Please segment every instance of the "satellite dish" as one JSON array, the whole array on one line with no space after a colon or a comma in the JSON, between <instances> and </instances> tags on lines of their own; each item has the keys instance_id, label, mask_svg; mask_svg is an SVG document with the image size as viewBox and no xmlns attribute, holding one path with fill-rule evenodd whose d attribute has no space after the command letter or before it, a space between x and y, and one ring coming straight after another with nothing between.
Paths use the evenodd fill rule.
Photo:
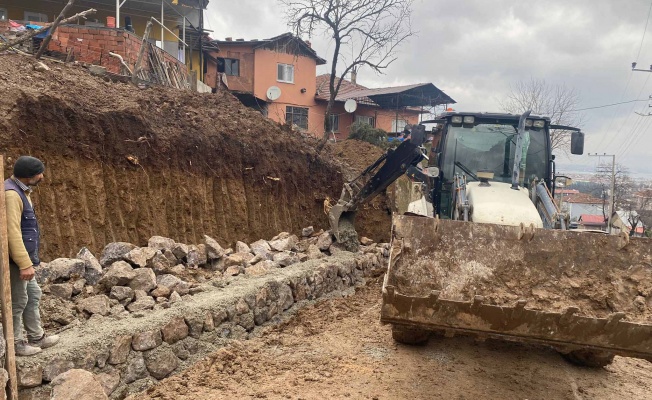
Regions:
<instances>
[{"instance_id":1,"label":"satellite dish","mask_svg":"<svg viewBox=\"0 0 652 400\"><path fill-rule=\"evenodd\" d=\"M344 107L345 111L349 113L352 113L356 111L357 107L357 102L353 99L349 99L345 102Z\"/></svg>"},{"instance_id":2,"label":"satellite dish","mask_svg":"<svg viewBox=\"0 0 652 400\"><path fill-rule=\"evenodd\" d=\"M268 99L271 101L277 100L281 95L281 89L276 86L272 86L267 89L267 93L266 94Z\"/></svg>"}]
</instances>

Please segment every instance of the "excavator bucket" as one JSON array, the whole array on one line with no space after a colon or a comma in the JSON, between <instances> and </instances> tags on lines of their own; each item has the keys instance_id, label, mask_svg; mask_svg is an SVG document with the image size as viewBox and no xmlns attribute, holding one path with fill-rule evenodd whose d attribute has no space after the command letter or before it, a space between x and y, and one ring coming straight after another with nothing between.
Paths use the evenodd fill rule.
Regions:
<instances>
[{"instance_id":1,"label":"excavator bucket","mask_svg":"<svg viewBox=\"0 0 652 400\"><path fill-rule=\"evenodd\" d=\"M570 358L583 355L606 355L609 362L614 354L652 360L652 240L642 238L629 238L626 234L612 235L464 222L412 216L396 215L393 222L390 262L383 286L381 322L393 324L397 340L401 339L401 333L433 331L449 336L457 334L472 335L480 339L492 338L552 346Z\"/></svg>"}]
</instances>

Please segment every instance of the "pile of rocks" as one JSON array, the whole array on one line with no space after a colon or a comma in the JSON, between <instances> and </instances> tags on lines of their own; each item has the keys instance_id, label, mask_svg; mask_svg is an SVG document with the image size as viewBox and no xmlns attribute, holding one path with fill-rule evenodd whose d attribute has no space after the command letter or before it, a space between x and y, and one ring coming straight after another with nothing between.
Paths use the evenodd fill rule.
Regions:
<instances>
[{"instance_id":1,"label":"pile of rocks","mask_svg":"<svg viewBox=\"0 0 652 400\"><path fill-rule=\"evenodd\" d=\"M190 245L176 242L172 239L159 236L150 237L146 248L123 242L110 243L103 249L99 261L88 249L83 248L74 259L59 258L49 263L43 263L37 272L37 280L42 284L45 295L42 300L43 316L47 328L54 328L102 316L125 317L132 313L168 308L173 304L206 289L206 285L223 286L236 276L250 277L263 275L273 270L309 260L335 254L344 250L333 242L331 232L316 231L311 227L303 229L301 237L285 232L269 240L259 240L249 244L237 242L234 249L225 249L213 238L204 235L204 244ZM370 239L361 237L361 251L365 253L376 253L380 258L388 256L388 244L374 244Z\"/></svg>"},{"instance_id":2,"label":"pile of rocks","mask_svg":"<svg viewBox=\"0 0 652 400\"><path fill-rule=\"evenodd\" d=\"M310 300L340 292L384 271L390 246L362 238L359 253L345 252L332 242L330 233L305 229L301 238L284 232L269 241L261 240L250 244L236 243L235 250L223 248L208 236L200 245L183 245L163 237L152 237L145 248L125 243L112 243L106 246L98 260L86 250L82 250L77 259L56 260L42 268L38 277L47 285L48 297L71 303L80 317L89 317L87 322L72 325L61 334L62 343L35 356L20 359L18 365L19 384L24 392L34 396L49 395L55 389L65 393L78 387L56 389L62 378L56 378L75 368L92 372L94 378L112 399L121 399L130 393L139 392L173 373L177 373L216 349L227 340L245 340L260 325L280 323L285 312Z\"/></svg>"}]
</instances>

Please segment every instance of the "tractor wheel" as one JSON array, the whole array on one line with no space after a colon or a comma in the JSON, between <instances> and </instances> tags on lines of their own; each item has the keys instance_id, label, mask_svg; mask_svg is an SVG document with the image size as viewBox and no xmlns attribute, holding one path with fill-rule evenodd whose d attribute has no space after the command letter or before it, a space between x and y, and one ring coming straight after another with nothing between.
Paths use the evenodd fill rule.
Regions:
<instances>
[{"instance_id":1,"label":"tractor wheel","mask_svg":"<svg viewBox=\"0 0 652 400\"><path fill-rule=\"evenodd\" d=\"M576 365L595 368L600 368L609 365L613 361L614 355L611 353L602 351L586 350L582 349L569 352L561 355L568 361Z\"/></svg>"},{"instance_id":2,"label":"tractor wheel","mask_svg":"<svg viewBox=\"0 0 652 400\"><path fill-rule=\"evenodd\" d=\"M392 336L395 341L403 344L414 345L425 345L428 341L430 334L428 331L420 329L407 326L397 325L392 325Z\"/></svg>"}]
</instances>

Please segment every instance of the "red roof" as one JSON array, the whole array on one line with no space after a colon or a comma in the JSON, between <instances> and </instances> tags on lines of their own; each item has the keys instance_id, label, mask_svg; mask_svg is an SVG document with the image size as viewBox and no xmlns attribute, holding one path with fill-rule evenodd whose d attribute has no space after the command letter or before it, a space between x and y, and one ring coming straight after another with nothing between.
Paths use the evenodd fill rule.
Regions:
<instances>
[{"instance_id":1,"label":"red roof","mask_svg":"<svg viewBox=\"0 0 652 400\"><path fill-rule=\"evenodd\" d=\"M585 224L597 225L601 225L606 223L604 216L600 215L599 215L582 214L577 222L581 222Z\"/></svg>"},{"instance_id":2,"label":"red roof","mask_svg":"<svg viewBox=\"0 0 652 400\"><path fill-rule=\"evenodd\" d=\"M563 201L568 203L591 204L602 204L604 201L589 194L583 193L568 195Z\"/></svg>"}]
</instances>

